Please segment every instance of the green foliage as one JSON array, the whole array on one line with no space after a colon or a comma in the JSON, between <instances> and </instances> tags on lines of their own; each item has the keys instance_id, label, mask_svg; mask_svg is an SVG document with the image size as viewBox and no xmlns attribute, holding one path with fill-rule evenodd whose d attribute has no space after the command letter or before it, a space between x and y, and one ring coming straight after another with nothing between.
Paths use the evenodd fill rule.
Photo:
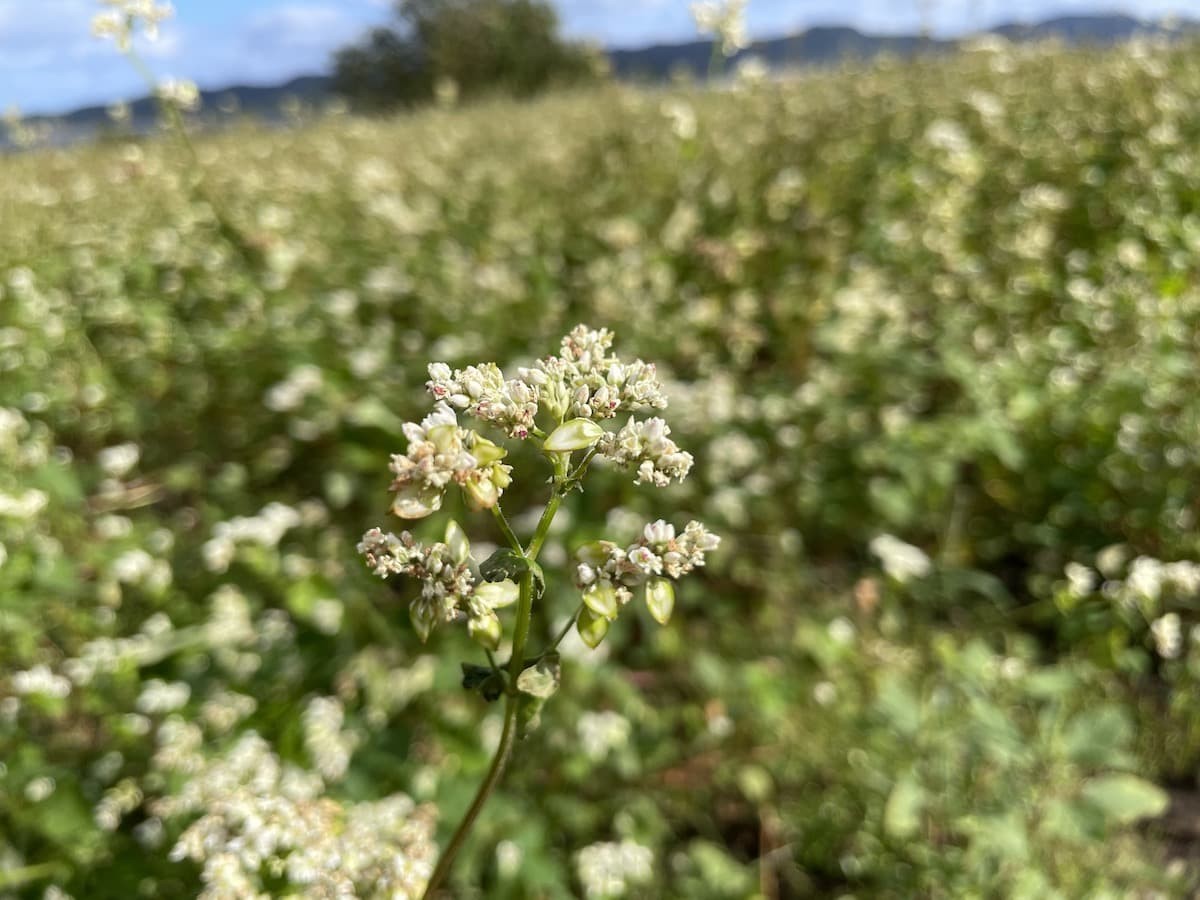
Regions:
<instances>
[{"instance_id":1,"label":"green foliage","mask_svg":"<svg viewBox=\"0 0 1200 900\"><path fill-rule=\"evenodd\" d=\"M375 110L432 100L437 93L449 91L455 98L498 93L524 98L555 85L566 85L593 79L599 71L599 56L589 49L566 42L558 35L558 19L552 6L542 0L402 0L397 5L399 29L375 28L362 43L339 50L335 60L334 90L361 108Z\"/></svg>"},{"instance_id":2,"label":"green foliage","mask_svg":"<svg viewBox=\"0 0 1200 900\"><path fill-rule=\"evenodd\" d=\"M620 329L624 351L658 361L670 382L672 436L698 460L692 479L651 497L611 471L568 497L539 559L549 575L534 647L551 642L581 599L556 576L578 547L653 514L699 515L726 539L703 577L652 604L665 630L637 603L613 620L612 597L591 596L561 654L561 684L462 855L454 897L578 897L581 850L601 845L649 848L653 873L629 897L1060 897L1189 896L1196 878L1157 834L1165 782L1197 771L1195 596L1182 567L1147 592L1148 559L1187 563L1200 557L1195 511L1200 197L1194 188L1200 65L1195 46L1139 46L1106 52L981 47L953 58L807 75L734 92L645 92L610 86L519 104L501 100L381 121L338 116L291 131L234 131L197 140L203 173L157 139L3 158L0 168L0 386L0 892L37 898L53 883L77 897L196 896L199 866L169 854L200 812L170 805L253 732L342 810L403 792L437 807L443 843L489 764L502 691L480 646L446 628L422 646L404 613L410 597L380 586L354 554L363 527L387 516L387 455L403 448L402 422L421 416L428 359L526 364L578 321ZM503 503L516 520L540 509L544 485L514 484ZM1099 571L1106 546L1124 554L1084 591L1064 574L1071 562ZM914 545L891 569L869 547L885 531ZM313 728L327 702L341 704L338 727ZM502 543L491 524L473 524L471 544ZM432 532L462 511L449 496ZM201 176L222 218L192 190ZM255 252L229 244L229 222Z\"/></svg>"}]
</instances>

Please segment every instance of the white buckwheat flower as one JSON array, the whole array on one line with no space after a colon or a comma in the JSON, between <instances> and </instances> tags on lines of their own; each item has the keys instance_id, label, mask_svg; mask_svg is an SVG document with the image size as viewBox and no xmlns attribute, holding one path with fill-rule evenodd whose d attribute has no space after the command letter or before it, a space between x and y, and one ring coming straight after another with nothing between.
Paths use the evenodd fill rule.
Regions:
<instances>
[{"instance_id":1,"label":"white buckwheat flower","mask_svg":"<svg viewBox=\"0 0 1200 900\"><path fill-rule=\"evenodd\" d=\"M446 489L452 482L461 485L474 506L485 508L493 507L510 481L511 467L501 463L506 451L474 432L460 428L453 410L443 402L439 402L432 413L419 424L409 422L402 427L410 445L406 453L393 455L390 467L396 477L391 487L396 495L392 507L393 514L405 519L423 518L440 509Z\"/></svg>"},{"instance_id":2,"label":"white buckwheat flower","mask_svg":"<svg viewBox=\"0 0 1200 900\"><path fill-rule=\"evenodd\" d=\"M585 611L581 616L579 630L584 641L594 647L601 641L621 608L632 599L636 589L643 596L652 615L661 624L666 624L673 610L675 592L671 582L705 565L705 555L717 549L721 540L696 521L689 522L680 536L670 523L659 520L645 526L641 537L625 549L609 541L597 541L580 548L575 573L576 584L582 592Z\"/></svg>"},{"instance_id":3,"label":"white buckwheat flower","mask_svg":"<svg viewBox=\"0 0 1200 900\"><path fill-rule=\"evenodd\" d=\"M101 4L109 8L98 13L93 17L91 25L93 35L99 38L114 40L121 51L129 51L135 30L140 26L146 38L152 41L158 38L160 23L173 16L174 10L170 3L160 3L155 0L100 0Z\"/></svg>"},{"instance_id":4,"label":"white buckwheat flower","mask_svg":"<svg viewBox=\"0 0 1200 900\"><path fill-rule=\"evenodd\" d=\"M720 3L709 0L692 4L691 11L697 30L702 33L710 35L719 40L722 54L728 57L749 46L750 42L746 29L744 14L747 0L726 0Z\"/></svg>"},{"instance_id":5,"label":"white buckwheat flower","mask_svg":"<svg viewBox=\"0 0 1200 900\"><path fill-rule=\"evenodd\" d=\"M195 83L187 80L173 79L165 79L156 86L156 94L161 101L184 111L193 111L199 108L201 102L201 98L199 90Z\"/></svg>"},{"instance_id":6,"label":"white buckwheat flower","mask_svg":"<svg viewBox=\"0 0 1200 900\"><path fill-rule=\"evenodd\" d=\"M1158 654L1164 659L1174 659L1178 657L1182 648L1182 632L1180 615L1172 612L1164 615L1153 622L1151 626L1151 630Z\"/></svg>"},{"instance_id":7,"label":"white buckwheat flower","mask_svg":"<svg viewBox=\"0 0 1200 900\"><path fill-rule=\"evenodd\" d=\"M1066 564L1065 572L1068 582L1068 593L1073 597L1078 599L1089 595L1096 588L1097 576L1093 570L1076 562Z\"/></svg>"},{"instance_id":8,"label":"white buckwheat flower","mask_svg":"<svg viewBox=\"0 0 1200 900\"><path fill-rule=\"evenodd\" d=\"M891 535L885 534L878 536L871 541L869 546L872 553L880 560L886 574L901 584L912 580L926 577L932 570L932 563L928 555L918 548L906 543Z\"/></svg>"},{"instance_id":9,"label":"white buckwheat flower","mask_svg":"<svg viewBox=\"0 0 1200 900\"><path fill-rule=\"evenodd\" d=\"M469 547L458 526L452 523L447 535L449 543L435 543L427 546L415 541L410 533L404 532L399 536L374 528L365 533L357 548L375 574L381 576L406 575L422 582L421 593L410 605L410 616L421 640L425 642L435 625L452 622L465 612L472 637L491 650L496 648L500 635L500 623L495 611L516 601L518 594L515 582L479 583L471 570Z\"/></svg>"},{"instance_id":10,"label":"white buckwheat flower","mask_svg":"<svg viewBox=\"0 0 1200 900\"><path fill-rule=\"evenodd\" d=\"M475 417L503 428L513 437L524 439L530 434L538 408L536 387L519 380L505 380L503 373L495 363L488 363L452 372L444 362L429 365L428 391L438 400L467 411Z\"/></svg>"},{"instance_id":11,"label":"white buckwheat flower","mask_svg":"<svg viewBox=\"0 0 1200 900\"><path fill-rule=\"evenodd\" d=\"M597 444L599 454L625 468L634 468L637 473L636 484L649 483L661 488L669 485L672 479L682 481L691 470L694 460L691 454L680 449L670 437L670 428L663 419L655 417L644 421L637 421L632 418L616 433L606 433Z\"/></svg>"},{"instance_id":12,"label":"white buckwheat flower","mask_svg":"<svg viewBox=\"0 0 1200 900\"><path fill-rule=\"evenodd\" d=\"M618 843L608 842L593 844L579 851L576 858L577 873L587 898L612 898L624 896L630 887L648 882L653 874L653 852L648 848L629 840Z\"/></svg>"}]
</instances>

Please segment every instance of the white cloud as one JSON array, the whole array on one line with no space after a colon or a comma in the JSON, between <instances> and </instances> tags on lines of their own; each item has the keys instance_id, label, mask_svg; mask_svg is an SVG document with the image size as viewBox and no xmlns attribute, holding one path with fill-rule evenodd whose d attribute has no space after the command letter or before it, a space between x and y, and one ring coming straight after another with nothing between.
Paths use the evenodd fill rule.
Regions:
<instances>
[{"instance_id":1,"label":"white cloud","mask_svg":"<svg viewBox=\"0 0 1200 900\"><path fill-rule=\"evenodd\" d=\"M178 17L165 25L157 43L139 42L139 52L157 75L189 78L209 88L238 83L272 83L302 74L327 71L333 51L354 40L365 27L384 18L388 10L379 8L375 0L351 0L270 4L267 0L246 0L247 12L224 23L195 24L187 15L187 3L177 3ZM54 112L146 94L147 87L127 60L109 43L96 40L90 33L91 18L98 7L94 0L0 0L0 110L14 104L29 112Z\"/></svg>"}]
</instances>

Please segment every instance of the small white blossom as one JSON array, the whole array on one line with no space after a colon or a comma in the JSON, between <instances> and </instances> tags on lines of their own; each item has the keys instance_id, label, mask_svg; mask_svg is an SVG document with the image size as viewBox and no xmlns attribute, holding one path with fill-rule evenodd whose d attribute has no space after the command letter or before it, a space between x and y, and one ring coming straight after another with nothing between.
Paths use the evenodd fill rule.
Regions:
<instances>
[{"instance_id":1,"label":"small white blossom","mask_svg":"<svg viewBox=\"0 0 1200 900\"><path fill-rule=\"evenodd\" d=\"M151 679L145 683L135 705L138 711L147 715L158 715L173 712L184 707L190 698L191 692L190 686L183 682L168 683L159 679Z\"/></svg>"},{"instance_id":2,"label":"small white blossom","mask_svg":"<svg viewBox=\"0 0 1200 900\"><path fill-rule=\"evenodd\" d=\"M140 450L137 444L128 442L103 449L97 455L97 461L106 474L114 478L121 478L130 472L137 464L140 458Z\"/></svg>"},{"instance_id":3,"label":"small white blossom","mask_svg":"<svg viewBox=\"0 0 1200 900\"><path fill-rule=\"evenodd\" d=\"M576 856L576 870L587 898L614 898L624 896L630 887L648 882L652 878L654 857L650 849L630 840L618 842L605 842L594 844L580 850Z\"/></svg>"},{"instance_id":4,"label":"small white blossom","mask_svg":"<svg viewBox=\"0 0 1200 900\"><path fill-rule=\"evenodd\" d=\"M670 430L665 421L657 417L637 422L631 417L627 424L615 433L606 433L597 446L600 455L625 468L634 468L637 473L636 484L649 483L659 487L666 487L672 480L683 481L691 469L694 461L691 454L681 450L669 437Z\"/></svg>"},{"instance_id":5,"label":"small white blossom","mask_svg":"<svg viewBox=\"0 0 1200 900\"><path fill-rule=\"evenodd\" d=\"M1178 657L1182 648L1182 629L1180 616L1172 612L1164 615L1154 621L1151 626L1151 630L1158 654L1164 659L1174 659Z\"/></svg>"},{"instance_id":6,"label":"small white blossom","mask_svg":"<svg viewBox=\"0 0 1200 900\"><path fill-rule=\"evenodd\" d=\"M45 664L39 664L28 670L15 672L11 679L13 692L18 695L38 695L54 698L64 698L70 695L72 687L70 680L53 672Z\"/></svg>"},{"instance_id":7,"label":"small white blossom","mask_svg":"<svg viewBox=\"0 0 1200 900\"><path fill-rule=\"evenodd\" d=\"M1072 597L1079 598L1087 596L1095 589L1097 581L1096 573L1089 568L1078 563L1073 562L1066 564L1065 573L1068 580L1068 592Z\"/></svg>"},{"instance_id":8,"label":"small white blossom","mask_svg":"<svg viewBox=\"0 0 1200 900\"><path fill-rule=\"evenodd\" d=\"M451 622L465 609L469 608L475 619L487 619L495 604L483 600L495 585L478 585L465 555L457 554L445 543L426 545L417 542L408 531L398 536L374 528L365 533L357 548L375 574L381 577L404 574L421 582L421 593L410 604L410 616L421 640L426 641L434 626ZM481 597L476 597L481 590L485 592Z\"/></svg>"},{"instance_id":9,"label":"small white blossom","mask_svg":"<svg viewBox=\"0 0 1200 900\"><path fill-rule=\"evenodd\" d=\"M607 757L611 751L622 748L628 744L632 728L631 723L623 716L613 711L592 712L588 711L581 714L577 724L577 735L586 755L593 761L600 761Z\"/></svg>"},{"instance_id":10,"label":"small white blossom","mask_svg":"<svg viewBox=\"0 0 1200 900\"><path fill-rule=\"evenodd\" d=\"M201 101L199 89L194 82L180 79L165 79L156 86L156 95L162 102L176 107L184 111L193 111L199 108Z\"/></svg>"},{"instance_id":11,"label":"small white blossom","mask_svg":"<svg viewBox=\"0 0 1200 900\"><path fill-rule=\"evenodd\" d=\"M493 507L510 481L511 467L500 462L506 452L476 433L459 427L454 411L440 400L432 413L420 423L406 423L403 429L409 444L406 454L393 454L390 467L395 476L391 488L396 494L391 510L398 516L407 519L423 518L440 509L446 489L451 483L460 485L474 505L485 508Z\"/></svg>"},{"instance_id":12,"label":"small white blossom","mask_svg":"<svg viewBox=\"0 0 1200 900\"><path fill-rule=\"evenodd\" d=\"M665 625L673 600L673 590L668 579L676 580L705 564L705 556L719 547L720 539L697 521L689 522L682 534L677 535L675 528L662 520L644 526L642 537L624 549L611 541L597 541L579 548L575 575L576 585L583 591L584 604L591 613L609 620L615 619L619 609L633 598L635 589L642 590L655 618Z\"/></svg>"},{"instance_id":13,"label":"small white blossom","mask_svg":"<svg viewBox=\"0 0 1200 900\"><path fill-rule=\"evenodd\" d=\"M880 560L886 574L900 583L905 583L912 580L926 577L933 570L930 558L920 549L904 542L891 535L884 534L876 537L870 543L870 550Z\"/></svg>"},{"instance_id":14,"label":"small white blossom","mask_svg":"<svg viewBox=\"0 0 1200 900\"><path fill-rule=\"evenodd\" d=\"M172 5L154 0L99 0L102 4L110 8L96 14L91 22L93 36L114 40L120 50L125 51L130 48L133 35L137 27L141 27L146 37L152 41L157 39L160 23L175 14Z\"/></svg>"},{"instance_id":15,"label":"small white blossom","mask_svg":"<svg viewBox=\"0 0 1200 900\"><path fill-rule=\"evenodd\" d=\"M719 40L722 54L728 57L749 46L749 40L744 19L747 0L723 0L719 2L712 0L702 0L691 5L692 16L699 33L711 35Z\"/></svg>"},{"instance_id":16,"label":"small white blossom","mask_svg":"<svg viewBox=\"0 0 1200 900\"><path fill-rule=\"evenodd\" d=\"M30 781L25 787L24 792L26 799L33 803L39 803L50 797L56 790L56 782L54 778L47 776L40 776Z\"/></svg>"},{"instance_id":17,"label":"small white blossom","mask_svg":"<svg viewBox=\"0 0 1200 900\"><path fill-rule=\"evenodd\" d=\"M348 769L351 756L358 743L356 734L343 730L345 714L342 702L335 698L317 697L310 701L304 711L302 719L305 748L316 769L328 784L342 779Z\"/></svg>"}]
</instances>

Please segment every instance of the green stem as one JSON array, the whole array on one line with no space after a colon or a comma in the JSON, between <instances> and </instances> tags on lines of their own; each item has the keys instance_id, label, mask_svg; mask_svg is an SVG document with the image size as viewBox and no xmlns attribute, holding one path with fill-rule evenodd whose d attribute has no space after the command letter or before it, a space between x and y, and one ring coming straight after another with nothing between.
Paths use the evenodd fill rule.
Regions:
<instances>
[{"instance_id":1,"label":"green stem","mask_svg":"<svg viewBox=\"0 0 1200 900\"><path fill-rule=\"evenodd\" d=\"M505 538L516 552L523 554L522 544L511 527L498 502L497 504L492 507L492 512Z\"/></svg>"},{"instance_id":2,"label":"green stem","mask_svg":"<svg viewBox=\"0 0 1200 900\"><path fill-rule=\"evenodd\" d=\"M0 872L0 889L10 889L48 878L64 876L66 867L61 862L48 862Z\"/></svg>"},{"instance_id":3,"label":"green stem","mask_svg":"<svg viewBox=\"0 0 1200 900\"><path fill-rule=\"evenodd\" d=\"M550 645L537 656L538 661L556 650L575 624L583 608L583 604L580 605L568 620Z\"/></svg>"},{"instance_id":4,"label":"green stem","mask_svg":"<svg viewBox=\"0 0 1200 900\"><path fill-rule=\"evenodd\" d=\"M550 525L561 504L563 497L557 486L539 522L533 538L525 552L526 557L531 561L535 560L542 547L548 534Z\"/></svg>"},{"instance_id":5,"label":"green stem","mask_svg":"<svg viewBox=\"0 0 1200 900\"><path fill-rule=\"evenodd\" d=\"M511 755L516 735L516 721L520 696L515 687L524 667L524 655L531 625L533 601L533 573L525 570L519 580L519 596L511 657L508 666L508 689L505 699L504 723L500 741L487 774L474 799L443 852L423 894L423 900L431 900L443 883L482 809L501 780ZM520 542L497 504L493 509L493 514L506 538L516 551L533 561L542 547L563 498L563 488L566 477L566 462L556 459L553 493L540 519L528 549L522 551ZM569 625L553 646L565 637Z\"/></svg>"},{"instance_id":6,"label":"green stem","mask_svg":"<svg viewBox=\"0 0 1200 900\"><path fill-rule=\"evenodd\" d=\"M564 485L565 489L571 489L580 482L581 482L590 464L598 452L598 446L593 446L587 452L575 471L568 476Z\"/></svg>"},{"instance_id":7,"label":"green stem","mask_svg":"<svg viewBox=\"0 0 1200 900\"><path fill-rule=\"evenodd\" d=\"M475 797L440 858L424 892L424 900L431 900L445 879L482 809L500 781L509 760L515 739L519 695L514 691L506 695L503 728L500 741L488 772ZM533 586L532 572L525 572L521 577L516 627L514 635L513 652L509 667L509 684L514 685L522 670L524 649L528 636L532 614Z\"/></svg>"}]
</instances>

